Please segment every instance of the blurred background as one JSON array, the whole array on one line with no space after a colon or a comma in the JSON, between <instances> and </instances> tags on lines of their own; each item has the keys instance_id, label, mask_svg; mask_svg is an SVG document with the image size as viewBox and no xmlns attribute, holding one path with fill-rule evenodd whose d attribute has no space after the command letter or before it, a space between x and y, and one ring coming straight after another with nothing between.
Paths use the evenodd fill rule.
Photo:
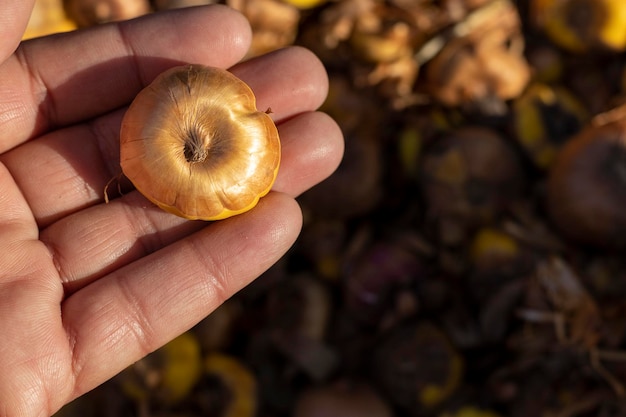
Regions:
<instances>
[{"instance_id":1,"label":"blurred background","mask_svg":"<svg viewBox=\"0 0 626 417\"><path fill-rule=\"evenodd\" d=\"M345 157L336 174L300 198L306 222L297 244L277 265L185 334L60 411L57 416L381 417L626 416L626 257L626 1L615 0L225 0L249 18L255 35L249 57L293 44L307 46L322 59L330 75L330 94L322 109L338 121L347 140ZM199 0L38 0L25 39L174 8L211 3Z\"/></svg>"}]
</instances>

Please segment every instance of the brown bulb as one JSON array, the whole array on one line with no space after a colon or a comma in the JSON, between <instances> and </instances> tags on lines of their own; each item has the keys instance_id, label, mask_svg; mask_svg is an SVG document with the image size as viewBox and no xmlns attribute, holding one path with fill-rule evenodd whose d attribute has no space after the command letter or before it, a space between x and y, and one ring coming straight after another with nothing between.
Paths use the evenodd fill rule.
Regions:
<instances>
[{"instance_id":1,"label":"brown bulb","mask_svg":"<svg viewBox=\"0 0 626 417\"><path fill-rule=\"evenodd\" d=\"M464 363L461 356L443 331L433 323L425 322L413 323L407 322L390 330L372 352L372 363L375 379L392 402L411 416L430 415L433 410L452 397L459 386L464 373Z\"/></svg>"},{"instance_id":2,"label":"brown bulb","mask_svg":"<svg viewBox=\"0 0 626 417\"><path fill-rule=\"evenodd\" d=\"M561 47L573 52L581 53L602 50L622 51L626 49L626 3L620 0L531 0L529 6L529 16L532 23L545 32L552 42Z\"/></svg>"},{"instance_id":3,"label":"brown bulb","mask_svg":"<svg viewBox=\"0 0 626 417\"><path fill-rule=\"evenodd\" d=\"M243 82L226 70L196 65L188 65L173 68L160 75L147 87L138 94L126 113L122 122L120 151L122 171L144 196L166 211L188 219L215 220L242 213L254 207L260 198L268 193L276 177L280 160L280 143L277 128L268 114L257 110L253 91Z\"/></svg>"},{"instance_id":4,"label":"brown bulb","mask_svg":"<svg viewBox=\"0 0 626 417\"><path fill-rule=\"evenodd\" d=\"M547 190L547 208L552 221L564 235L577 242L603 248L626 249L626 119L599 126L591 126L569 141L559 153L550 173Z\"/></svg>"},{"instance_id":5,"label":"brown bulb","mask_svg":"<svg viewBox=\"0 0 626 417\"><path fill-rule=\"evenodd\" d=\"M296 402L293 413L294 417L324 417L328 416L343 417L389 417L393 415L391 408L376 391L367 385L345 381L340 381L336 384L304 389Z\"/></svg>"},{"instance_id":6,"label":"brown bulb","mask_svg":"<svg viewBox=\"0 0 626 417\"><path fill-rule=\"evenodd\" d=\"M429 223L438 230L439 240L452 245L461 244L475 228L493 222L502 213L515 202L519 200L525 180L524 172L517 154L504 138L494 130L481 126L468 126L454 130L436 139L425 150L421 161L420 184L427 206Z\"/></svg>"}]
</instances>

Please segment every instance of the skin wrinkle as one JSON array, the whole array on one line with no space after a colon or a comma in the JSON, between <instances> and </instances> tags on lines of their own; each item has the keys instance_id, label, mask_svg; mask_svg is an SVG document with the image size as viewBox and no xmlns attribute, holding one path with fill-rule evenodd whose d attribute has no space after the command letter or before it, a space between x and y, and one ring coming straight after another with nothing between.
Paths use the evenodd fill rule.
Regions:
<instances>
[{"instance_id":1,"label":"skin wrinkle","mask_svg":"<svg viewBox=\"0 0 626 417\"><path fill-rule=\"evenodd\" d=\"M293 229L293 219L290 220L285 218L277 219L273 217L262 222L262 224L273 224L272 228L269 230L263 230L261 235L269 237L268 241L264 242L264 246L271 249L271 253L266 255L267 258L274 258L278 255L285 252L295 241L297 234L294 237L294 241L290 242L284 242L284 237L290 233L289 230ZM297 231L301 230L302 224L302 214L300 208L294 200L292 200L298 215L298 222ZM244 237L246 244L255 245L254 239L250 239L249 234ZM263 259L258 262L266 262L263 266L264 270L272 266ZM265 204L267 201L262 201L258 204ZM270 217L272 213L267 213L266 216Z\"/></svg>"},{"instance_id":2,"label":"skin wrinkle","mask_svg":"<svg viewBox=\"0 0 626 417\"><path fill-rule=\"evenodd\" d=\"M37 238L36 233L28 234L31 236L25 236L24 239L12 240L11 241L10 236L21 235L29 226L25 225L20 219L14 219L3 222L0 226L0 241L3 241L2 246L3 250L0 254L0 262L4 262L7 269L12 268L20 264L23 260L19 255L26 252L24 249L24 245L29 245L31 241L35 242ZM7 259L8 255L12 251L13 255L9 255L11 259ZM3 210L6 208L0 204ZM0 277L2 276L2 272L0 272ZM0 284L3 280L0 278Z\"/></svg>"},{"instance_id":3,"label":"skin wrinkle","mask_svg":"<svg viewBox=\"0 0 626 417\"><path fill-rule=\"evenodd\" d=\"M44 392L38 392L34 387L30 387L23 390L20 394L19 401L21 405L20 409L13 410L17 412L14 416L30 416L32 410L45 408L49 412L45 413L44 409L38 416L44 417L52 415L49 411L52 408L50 406L51 396ZM6 414L6 410L1 416L3 417L7 416L8 417L12 415Z\"/></svg>"},{"instance_id":4,"label":"skin wrinkle","mask_svg":"<svg viewBox=\"0 0 626 417\"><path fill-rule=\"evenodd\" d=\"M35 381L37 389L36 391L37 395L33 398L38 398L42 402L46 404L47 415L52 415L53 412L55 399L54 398L57 393L48 391L41 381L44 381L47 373L45 367L40 368L39 378ZM47 363L49 365L50 369L54 369L57 358L50 354ZM68 387L68 381L59 382L55 385ZM73 383L72 377L66 375L66 379L70 379L69 383ZM57 372L59 378L61 373L62 372ZM41 342L46 343L46 340ZM47 364L44 360L44 365Z\"/></svg>"},{"instance_id":5,"label":"skin wrinkle","mask_svg":"<svg viewBox=\"0 0 626 417\"><path fill-rule=\"evenodd\" d=\"M124 345L134 347L132 356L138 359L153 351L157 342L155 335L150 324L150 318L146 316L144 304L150 304L150 294L135 294L134 286L130 285L133 277L122 273L110 277L114 281L109 284L115 288L115 298L108 302L92 304L90 308L97 307L96 311L89 311L90 321L108 323L107 328L98 328L98 333L103 336L99 343L101 352L115 351L119 341L124 340ZM93 354L93 347L85 348L83 342L75 335L82 334L87 336L88 334L83 327L89 324L83 321L74 321L73 324L79 327L72 331L74 335L73 346L73 359L72 366L75 382L75 391L82 392L93 388L93 384L90 380L89 376L94 370L107 365L100 363L99 358ZM116 320L100 321L99 317L107 317L116 316ZM134 339L136 343L127 343L130 336ZM83 352L87 355L80 355L76 352ZM80 291L68 299L79 295ZM116 373L123 369L112 370ZM120 298L127 302L119 302ZM94 344L86 341L88 345ZM121 305L124 309L120 310Z\"/></svg>"},{"instance_id":6,"label":"skin wrinkle","mask_svg":"<svg viewBox=\"0 0 626 417\"><path fill-rule=\"evenodd\" d=\"M71 398L76 398L80 393L78 376L82 373L82 365L79 360L79 355L76 354L77 338L79 333L72 325L75 321L69 321L62 319L62 325L66 334L68 343L68 348L70 371L68 376L71 380L70 383L73 388ZM63 318L64 303L61 303L61 314Z\"/></svg>"},{"instance_id":7,"label":"skin wrinkle","mask_svg":"<svg viewBox=\"0 0 626 417\"><path fill-rule=\"evenodd\" d=\"M102 192L104 185L99 192L100 185L91 183L92 179L81 175L80 169L74 165L72 161L64 156L64 152L71 152L70 147L77 146L69 143L61 143L61 148L55 149L59 144L58 139L63 135L63 130L50 133L36 142L30 142L4 156L7 165L12 168L11 175L21 175L20 186L24 187L24 197L28 199L33 211L37 217L38 227L44 228L67 213L67 207L64 203L68 195L81 195L82 208L103 200ZM33 201L33 193L41 193L41 186L37 183L41 180L45 181L47 191L44 198L37 202ZM30 177L27 172L34 167L47 171L45 176L37 177ZM91 167L98 170L101 163L97 157ZM86 144L83 150L92 150L91 144ZM37 155L36 159L29 157L31 151ZM93 149L93 154L98 154L98 149ZM83 129L82 126L67 129ZM53 152L48 151L53 148Z\"/></svg>"},{"instance_id":8,"label":"skin wrinkle","mask_svg":"<svg viewBox=\"0 0 626 417\"><path fill-rule=\"evenodd\" d=\"M124 248L124 253L105 265L101 265L98 270L85 270L80 276L75 277L79 282L76 283L81 286L109 272L113 269L121 266L127 264L129 255L132 259L140 256L139 251L143 251L143 255L145 255L145 249L138 245L134 245L126 250ZM129 206L123 205L117 206L123 213L114 215L117 218L124 219L129 218L128 223L133 216L133 209L136 216L139 212L139 220L133 224L144 224L143 217L155 215L154 219L146 220L153 224L154 221L158 221L162 229L165 225L161 223L164 217L168 215L159 211L155 208L147 211L141 207L132 204ZM284 249L276 242L280 242L281 236L285 233L286 227L281 223L277 231L269 231L273 234L266 247L272 248L277 253ZM182 225L186 225L182 231L183 233L192 232L195 227L202 227L202 223L194 222L188 223L181 221L173 217L168 222L169 226L164 229L167 234L170 227L177 228ZM116 223L115 227L119 227L120 233L114 231L113 234L119 237L121 232L123 240L132 242L135 238L126 238L127 231L132 229L135 225L127 224L126 220ZM150 227L142 228L131 233L130 235L142 237L149 240L153 237L150 233ZM165 240L161 240L161 245L169 244L174 239L178 240L178 231L169 237L165 236ZM143 199L135 192L124 197L124 199L132 198L134 200ZM54 227L49 231L43 233L45 239L49 235L54 237L59 236L54 231ZM246 242L251 241L247 236L240 234L240 238ZM150 242L153 249L149 248L147 250L155 252L159 244L154 245ZM76 252L72 257L82 257L81 252ZM234 256L238 256L241 251L245 250L245 246L236 249L240 252ZM215 239L220 240L220 232L216 232ZM199 249L198 251L202 256L206 256L204 251ZM110 204L122 204L121 200L119 203L114 202ZM211 265L207 265L203 268L206 270ZM67 237L61 236L61 239L67 239ZM93 251L88 246L87 251ZM128 215L122 214L127 210ZM131 210L128 210L130 207L135 207ZM117 248L112 251L118 252ZM227 261L225 258L220 261ZM163 239L159 235L158 239ZM80 239L80 236L75 237Z\"/></svg>"},{"instance_id":9,"label":"skin wrinkle","mask_svg":"<svg viewBox=\"0 0 626 417\"><path fill-rule=\"evenodd\" d=\"M73 282L66 282L65 291L73 292L83 286L128 263L133 259L148 255L205 225L198 222L186 222L182 219L168 214L153 206L145 207L145 199L137 192L133 191L118 199L112 201L107 205L99 205L86 209L94 214L84 213L73 215L54 224L43 230L41 236L43 241L73 241L62 255L62 260L85 259L70 270L65 271ZM81 228L75 230L66 228L66 225L72 223L78 216L91 218L89 229ZM99 232L111 234L105 239L95 239L91 236L98 236ZM91 260L102 255L104 259L95 266ZM107 217L101 215L105 209L113 212ZM84 244L76 244L75 242L84 240Z\"/></svg>"},{"instance_id":10,"label":"skin wrinkle","mask_svg":"<svg viewBox=\"0 0 626 417\"><path fill-rule=\"evenodd\" d=\"M158 304L154 305L155 299L148 293L135 294L138 289L144 288L140 282L134 282L133 276L126 273L120 273L113 276L114 282L109 284L118 289L118 293L127 301L120 304L131 308L123 312L116 310L115 314L121 318L125 318L122 326L116 326L116 335L114 339L127 338L130 334L138 343L130 344L139 348L132 354L137 358L142 357L151 352L163 342L155 336L159 332L154 330L150 324L157 317L151 317L157 313L161 313L167 316L172 315L172 308L168 305L172 297L176 298L182 293L190 293L195 298L201 297L210 301L214 293L215 288L208 284L211 280L202 280L202 288L195 286L180 289L170 296L160 300ZM179 285L183 284L188 281L198 283L196 277L187 275L180 273L176 278ZM159 269L158 261L151 264L153 269ZM115 340L111 339L106 342L109 345ZM145 307L153 303L149 310ZM104 313L111 314L110 310ZM190 300L190 304L196 304ZM123 330L123 334L117 333Z\"/></svg>"},{"instance_id":11,"label":"skin wrinkle","mask_svg":"<svg viewBox=\"0 0 626 417\"><path fill-rule=\"evenodd\" d=\"M137 343L136 344L139 348L140 356L144 356L151 352L154 348L158 339L155 337L155 333L152 327L150 317L146 316L146 309L144 305L149 298L144 294L136 294L134 285L130 285L131 277L120 274L115 277L121 294L127 302L122 305L130 307L126 313L120 316L127 318L122 327L128 329Z\"/></svg>"},{"instance_id":12,"label":"skin wrinkle","mask_svg":"<svg viewBox=\"0 0 626 417\"><path fill-rule=\"evenodd\" d=\"M35 109L34 114L38 114L40 119L46 121L40 130L37 126L37 120L35 123L31 135L41 130L42 132L53 129L58 119L58 114L56 101L48 84L39 71L36 71L26 48L18 48L14 55L25 73L26 73L29 81L30 95L37 100L34 101Z\"/></svg>"},{"instance_id":13,"label":"skin wrinkle","mask_svg":"<svg viewBox=\"0 0 626 417\"><path fill-rule=\"evenodd\" d=\"M55 266L57 266L57 270L65 291L65 295L67 296L72 293L72 285L76 280L85 279L85 274L81 271L74 271L66 270L63 265L72 263L66 261L63 251L58 248L55 243L54 228L50 229L47 229L42 232L41 239L51 252ZM114 246L105 241L91 239L91 241L96 242L97 246L102 247L102 252L106 254L108 253L112 253L116 260L120 255L120 249L114 250L110 247ZM91 222L90 233L94 232L100 228L99 225ZM88 239L82 247L89 246L91 245ZM70 257L76 254L70 253ZM64 218L63 222L68 222Z\"/></svg>"},{"instance_id":14,"label":"skin wrinkle","mask_svg":"<svg viewBox=\"0 0 626 417\"><path fill-rule=\"evenodd\" d=\"M44 349L39 355L18 360L15 354L11 365L13 369L20 367L27 368L27 364L32 363L35 372L25 375L28 379L19 384L24 388L19 392L19 400L23 405L24 415L32 415L27 412L36 409L52 409L52 395L66 395L61 388L49 392L41 385L45 379L36 375L51 375L56 373L58 377L62 375L62 369L55 367L46 368L51 365L63 363L55 354L61 353ZM13 291L5 286L1 292L13 294L12 298L19 304L19 300L27 298L32 299L28 294L35 295L35 299L56 299L61 300L62 294L55 274L46 274L44 265L28 263L31 270L23 279L14 279L6 284L16 287ZM13 322L14 326L27 328L36 325L35 330L39 327L38 334L44 337L36 341L42 346L50 346L55 344L54 337L59 333L53 328L49 328L50 322L45 316L53 317L58 314L59 304L52 302L51 307L58 312L42 311L31 311L29 317L22 319L30 324L22 325L18 322ZM47 250L39 242L35 241L23 241L21 244L38 245L41 251ZM58 387L67 387L65 380L61 385L59 378L50 385ZM57 372L44 372L54 368ZM41 279L32 280L33 275ZM32 402L28 399L33 398L37 400ZM42 279L46 276L50 279ZM33 394L29 395L32 390Z\"/></svg>"},{"instance_id":15,"label":"skin wrinkle","mask_svg":"<svg viewBox=\"0 0 626 417\"><path fill-rule=\"evenodd\" d=\"M64 271L62 266L63 262L58 258L61 258L61 255L56 247L52 242L46 241L42 239L43 244L45 245L50 255L52 263L57 271L61 283L65 288L65 284L70 280L66 280L64 277L68 276Z\"/></svg>"},{"instance_id":16,"label":"skin wrinkle","mask_svg":"<svg viewBox=\"0 0 626 417\"><path fill-rule=\"evenodd\" d=\"M227 240L219 235L223 233L233 233L228 226L229 218L216 224L214 230L203 229L191 236L191 239L184 241L185 246L188 246L193 253L193 258L202 263L201 271L211 271L213 272L202 280L204 289L200 292L200 296L207 300L217 300L217 304L212 307L216 308L229 298L228 293L232 293L232 287L241 288L244 284L242 280L247 282L247 278L237 271L227 266L231 265L235 267L239 266L243 254L251 252L249 245L253 246L259 243L255 239L251 239L246 230L239 231L237 240L245 243L236 247L236 251L231 251L228 258L223 257L221 251L210 251L198 244L205 241L201 239L201 234L211 233L213 241ZM283 221L273 224L271 228L259 232L259 236L264 236L264 247L272 249L264 257L256 262L262 264L264 270L270 267L272 262L267 262L285 251L284 237L292 228L284 218ZM273 222L261 222L261 224L269 224ZM193 288L195 294L198 288ZM250 258L244 258L247 262Z\"/></svg>"},{"instance_id":17,"label":"skin wrinkle","mask_svg":"<svg viewBox=\"0 0 626 417\"><path fill-rule=\"evenodd\" d=\"M0 83L2 89L0 103L3 109L0 113L0 126L2 130L0 132L0 152L4 152L15 147L17 144L14 139L16 130L25 131L32 135L33 128L28 122L31 118L34 119L37 112L37 106L33 106L31 100L23 101L22 92L20 88L23 83L21 78L6 86ZM22 67L22 64L15 60L12 60L4 63L0 69L3 70L7 69L9 72L16 66Z\"/></svg>"},{"instance_id":18,"label":"skin wrinkle","mask_svg":"<svg viewBox=\"0 0 626 417\"><path fill-rule=\"evenodd\" d=\"M0 263L8 269L14 271L10 276L6 276L4 273L0 272L0 286L24 280L30 280L31 269L31 264L25 258L29 252L29 246L39 244L38 240L26 240L16 240L9 242L3 243L2 248L2 254L0 254ZM5 237L5 233L0 234L0 239ZM13 254L10 260L5 258L10 256L7 254ZM46 254L50 254L49 253L46 248Z\"/></svg>"},{"instance_id":19,"label":"skin wrinkle","mask_svg":"<svg viewBox=\"0 0 626 417\"><path fill-rule=\"evenodd\" d=\"M85 327L86 323L77 321L78 327L73 331L71 372L74 379L74 393L83 393L88 391L94 387L94 383L90 381L90 374L102 367L107 367L100 362L100 357L82 346L92 344L88 334L84 329L80 329L80 327ZM117 320L110 320L105 328L99 326L96 332L100 335L99 343L101 355L109 355L108 351L113 349L110 348L116 345L128 335L126 327ZM91 308L89 312L94 321L100 322L100 316L113 316L117 317L121 315L119 310L113 311L100 307L97 315ZM116 373L122 370L112 370ZM110 302L105 305L109 306ZM80 352L84 353L82 356Z\"/></svg>"},{"instance_id":20,"label":"skin wrinkle","mask_svg":"<svg viewBox=\"0 0 626 417\"><path fill-rule=\"evenodd\" d=\"M109 254L110 261L97 270L77 271L66 271L59 265L59 273L67 294L73 292L72 288L75 281L86 279L90 281L102 276L111 270L119 259L123 257L129 252L133 251L133 256L141 257L154 252L165 245L155 224L148 216L143 216L146 222L136 222L132 221L134 214L130 206L124 205L119 205L122 209L116 225L120 231L111 235L111 241L91 240L87 239L99 229L107 230L109 224L106 219L99 218L95 220L104 221L101 227L99 223L92 223L89 233L85 233L86 242L80 249L87 247L91 251L100 251L104 254ZM55 248L52 242L55 238L54 232L55 226L42 232L42 240L50 247ZM53 250L58 263L63 264L65 258L59 250ZM156 242L140 238L149 232L158 237ZM120 233L130 237L123 239L124 245L114 245L119 238ZM64 222L70 222L72 218L60 220ZM72 251L70 255L74 257L78 256Z\"/></svg>"},{"instance_id":21,"label":"skin wrinkle","mask_svg":"<svg viewBox=\"0 0 626 417\"><path fill-rule=\"evenodd\" d=\"M270 241L270 247L275 248L274 254L282 253L283 251L279 244L283 238L288 232L289 227L284 223L280 223L274 229L270 231L269 235L271 240ZM250 241L249 237L246 237L246 241L249 242Z\"/></svg>"},{"instance_id":22,"label":"skin wrinkle","mask_svg":"<svg viewBox=\"0 0 626 417\"><path fill-rule=\"evenodd\" d=\"M103 187L94 186L89 179L85 179L69 160L62 158L58 158L50 161L49 166L50 175L46 178L47 184L50 190L62 190L65 192L56 192L50 191L48 195L51 200L55 200L59 202L65 200L67 195L80 196L83 203L82 207L87 207L103 200ZM43 227L56 219L61 215L68 213L61 209L58 213L54 214L50 213L37 213L40 217L38 222L39 228ZM69 171L73 175L66 175Z\"/></svg>"},{"instance_id":23,"label":"skin wrinkle","mask_svg":"<svg viewBox=\"0 0 626 417\"><path fill-rule=\"evenodd\" d=\"M146 215L142 216L140 222L134 221L132 219L137 216L129 205L121 205L123 209L124 222L131 231L132 229L131 238L127 240L135 242L140 246L140 253L139 257L143 258L145 256L154 253L160 248L166 246L166 244L157 225L151 217L149 212L145 212ZM151 235L151 239L144 239L142 238L147 235ZM135 191L134 193L139 193Z\"/></svg>"},{"instance_id":24,"label":"skin wrinkle","mask_svg":"<svg viewBox=\"0 0 626 417\"><path fill-rule=\"evenodd\" d=\"M122 23L115 24L116 31L124 47L126 53L125 57L132 65L131 74L136 74L137 85L141 87L146 86L149 82L137 58L141 57L140 52L135 46L128 32L130 30L132 22L128 22L126 25Z\"/></svg>"},{"instance_id":25,"label":"skin wrinkle","mask_svg":"<svg viewBox=\"0 0 626 417\"><path fill-rule=\"evenodd\" d=\"M185 239L176 243L181 253L185 253L185 258L192 259L200 265L192 265L192 271L186 268L191 265L182 262L175 268L179 271L176 278L177 290L172 296L179 296L185 294L190 304L195 304L197 300L202 300L201 304L212 304L212 309L217 307L228 297L227 292L232 276L228 268L224 263L226 260L216 255L221 251L209 251L198 244L201 239L196 237L208 233L207 227ZM169 314L173 309L166 304L173 300L169 297L161 301L162 308L153 310L165 311ZM198 279L198 271L200 272L202 279ZM180 314L181 310L174 312Z\"/></svg>"},{"instance_id":26,"label":"skin wrinkle","mask_svg":"<svg viewBox=\"0 0 626 417\"><path fill-rule=\"evenodd\" d=\"M114 137L119 135L119 129L121 125L121 120L127 107L108 114L106 118L107 122L103 122L103 118L97 118L86 123L88 129L91 135L93 143L95 142L99 157L102 164L106 169L110 177L113 178L120 175L122 171L119 162L119 141L115 141L107 140L108 137ZM105 127L112 127L113 125L109 120L117 118L117 123L114 124L115 128L111 129L105 129Z\"/></svg>"},{"instance_id":27,"label":"skin wrinkle","mask_svg":"<svg viewBox=\"0 0 626 417\"><path fill-rule=\"evenodd\" d=\"M21 94L13 92L2 91L0 105L4 109L0 114L0 128L2 128L6 125L9 126L18 123L22 120L30 118L24 115L29 114L33 115L36 114L36 110L26 105L21 100ZM1 151L9 150L13 147L4 148L3 144L0 148ZM27 127L23 128L27 130Z\"/></svg>"},{"instance_id":28,"label":"skin wrinkle","mask_svg":"<svg viewBox=\"0 0 626 417\"><path fill-rule=\"evenodd\" d=\"M200 295L203 299L210 300L212 299L217 300L216 306L220 305L229 298L228 293L228 283L231 279L232 275L227 266L228 261L219 256L221 251L210 251L204 250L199 245L200 239L193 239L185 241L194 255L193 259L198 259L202 266L201 271L213 271L203 281L203 290Z\"/></svg>"}]
</instances>

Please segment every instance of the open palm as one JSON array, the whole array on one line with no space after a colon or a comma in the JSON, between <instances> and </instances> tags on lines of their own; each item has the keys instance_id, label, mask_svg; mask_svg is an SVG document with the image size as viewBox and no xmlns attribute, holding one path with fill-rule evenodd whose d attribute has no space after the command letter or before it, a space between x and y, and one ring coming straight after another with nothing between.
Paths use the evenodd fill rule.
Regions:
<instances>
[{"instance_id":1,"label":"open palm","mask_svg":"<svg viewBox=\"0 0 626 417\"><path fill-rule=\"evenodd\" d=\"M13 53L33 1L7 4L0 32L0 132L0 416L48 416L74 398L91 389L194 325L221 303L272 265L292 245L301 227L301 213L293 198L329 175L340 161L343 145L338 127L328 116L314 111L325 98L328 83L322 65L308 50L291 48L238 64L251 41L248 23L238 14L220 5L158 14L131 21L22 43ZM136 191L129 191L105 205L102 193L107 182L119 172L119 127L125 107L138 91L163 70L186 61L230 69L254 89L260 109L271 107L280 132L283 149L281 170L272 192L248 213L215 223L189 222L157 209Z\"/></svg>"}]
</instances>

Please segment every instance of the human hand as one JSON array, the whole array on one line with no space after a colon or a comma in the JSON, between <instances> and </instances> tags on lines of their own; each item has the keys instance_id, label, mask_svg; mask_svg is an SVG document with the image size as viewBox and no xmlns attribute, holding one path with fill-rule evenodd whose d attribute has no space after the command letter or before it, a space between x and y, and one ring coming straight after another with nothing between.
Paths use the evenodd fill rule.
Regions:
<instances>
[{"instance_id":1,"label":"human hand","mask_svg":"<svg viewBox=\"0 0 626 417\"><path fill-rule=\"evenodd\" d=\"M0 406L0 417L49 415L194 325L237 291L249 283L280 258L298 237L302 216L293 197L327 177L338 165L343 149L341 133L330 117L314 111L326 97L327 79L322 65L308 50L291 48L239 64L250 42L250 28L242 16L222 6L184 9L76 32L25 42L13 53L33 2L9 2L0 29L0 138ZM138 91L162 71L183 61L228 68L253 87L260 109L271 107L280 132L283 148L282 163L273 191L249 212L217 223L189 222L160 210L134 190L104 205L102 193L107 182L119 172L119 127L125 108Z\"/></svg>"}]
</instances>

